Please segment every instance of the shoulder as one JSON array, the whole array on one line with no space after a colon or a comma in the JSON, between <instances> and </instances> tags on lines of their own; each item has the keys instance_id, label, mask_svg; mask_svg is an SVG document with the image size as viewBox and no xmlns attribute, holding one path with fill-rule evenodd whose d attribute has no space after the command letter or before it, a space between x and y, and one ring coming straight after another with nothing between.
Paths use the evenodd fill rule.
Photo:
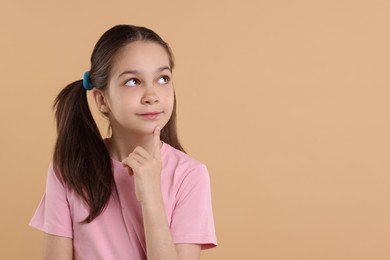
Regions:
<instances>
[{"instance_id":1,"label":"shoulder","mask_svg":"<svg viewBox=\"0 0 390 260\"><path fill-rule=\"evenodd\" d=\"M54 164L53 162L50 162L48 169L47 182L47 186L54 186L57 188L60 186L66 188L67 185L66 184L62 177L61 173L58 169Z\"/></svg>"},{"instance_id":2,"label":"shoulder","mask_svg":"<svg viewBox=\"0 0 390 260\"><path fill-rule=\"evenodd\" d=\"M162 154L163 166L166 171L173 172L177 175L184 175L183 177L187 175L196 173L196 175L208 175L208 171L206 166L201 162L187 154L181 151L176 149L168 144L164 143L162 149Z\"/></svg>"},{"instance_id":3,"label":"shoulder","mask_svg":"<svg viewBox=\"0 0 390 260\"><path fill-rule=\"evenodd\" d=\"M163 143L162 152L162 157L163 163L166 163L171 164L176 166L181 166L187 168L191 168L195 167L195 168L204 166L204 164L187 154L169 145L170 144Z\"/></svg>"}]
</instances>

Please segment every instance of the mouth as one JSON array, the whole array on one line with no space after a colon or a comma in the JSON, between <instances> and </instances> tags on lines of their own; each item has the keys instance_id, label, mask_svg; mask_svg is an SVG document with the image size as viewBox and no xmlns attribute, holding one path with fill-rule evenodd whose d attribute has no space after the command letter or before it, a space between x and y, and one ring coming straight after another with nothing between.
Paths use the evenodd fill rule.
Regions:
<instances>
[{"instance_id":1,"label":"mouth","mask_svg":"<svg viewBox=\"0 0 390 260\"><path fill-rule=\"evenodd\" d=\"M145 119L152 120L157 119L162 112L146 112L148 113L144 113L136 114L139 116Z\"/></svg>"}]
</instances>

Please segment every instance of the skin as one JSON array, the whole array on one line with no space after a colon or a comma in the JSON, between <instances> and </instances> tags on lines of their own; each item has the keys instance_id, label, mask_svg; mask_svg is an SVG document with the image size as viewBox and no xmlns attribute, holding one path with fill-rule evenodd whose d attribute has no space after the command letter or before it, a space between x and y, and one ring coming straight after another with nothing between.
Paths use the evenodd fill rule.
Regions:
<instances>
[{"instance_id":1,"label":"skin","mask_svg":"<svg viewBox=\"0 0 390 260\"><path fill-rule=\"evenodd\" d=\"M107 142L107 146L112 157L117 160L121 161L135 179L135 189L137 198L142 208L148 260L200 260L200 245L194 244L173 244L163 202L160 185L162 164L160 150L161 150L160 131L168 121L172 113L174 95L172 81L172 74L167 53L160 45L151 42L137 41L124 46L117 54L114 60L108 87L104 91L96 89L92 91L98 109L107 115L112 128L112 136ZM62 259L66 260L73 259L72 239L54 236L45 233L44 259ZM159 112L158 116L148 117L141 115L148 112Z\"/></svg>"}]
</instances>

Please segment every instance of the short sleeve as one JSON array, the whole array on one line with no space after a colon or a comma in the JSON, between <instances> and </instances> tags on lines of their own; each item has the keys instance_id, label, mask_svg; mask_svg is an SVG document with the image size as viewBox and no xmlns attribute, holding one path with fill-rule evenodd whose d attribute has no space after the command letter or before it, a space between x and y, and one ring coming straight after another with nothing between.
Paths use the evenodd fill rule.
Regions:
<instances>
[{"instance_id":1,"label":"short sleeve","mask_svg":"<svg viewBox=\"0 0 390 260\"><path fill-rule=\"evenodd\" d=\"M73 234L72 223L69 205L67 198L67 190L65 185L58 177L53 168L53 165L51 164L48 171L46 186L46 191L38 207L29 224L29 225L49 234L72 238Z\"/></svg>"},{"instance_id":2,"label":"short sleeve","mask_svg":"<svg viewBox=\"0 0 390 260\"><path fill-rule=\"evenodd\" d=\"M212 208L210 185L210 180L207 168L204 165L200 165L192 170L184 177L177 194L175 207L172 214L171 225L171 231L174 244L181 243L201 244L203 250L217 246L217 243Z\"/></svg>"}]
</instances>

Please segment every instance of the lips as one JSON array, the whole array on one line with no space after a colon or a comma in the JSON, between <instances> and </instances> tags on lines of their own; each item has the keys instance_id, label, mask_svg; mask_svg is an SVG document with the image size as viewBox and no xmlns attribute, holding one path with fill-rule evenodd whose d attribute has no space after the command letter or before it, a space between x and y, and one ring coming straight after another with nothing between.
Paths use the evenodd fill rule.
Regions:
<instances>
[{"instance_id":1,"label":"lips","mask_svg":"<svg viewBox=\"0 0 390 260\"><path fill-rule=\"evenodd\" d=\"M152 119L157 119L158 117L162 112L145 112L147 113L143 113L137 114L137 115L145 119L154 120Z\"/></svg>"}]
</instances>

